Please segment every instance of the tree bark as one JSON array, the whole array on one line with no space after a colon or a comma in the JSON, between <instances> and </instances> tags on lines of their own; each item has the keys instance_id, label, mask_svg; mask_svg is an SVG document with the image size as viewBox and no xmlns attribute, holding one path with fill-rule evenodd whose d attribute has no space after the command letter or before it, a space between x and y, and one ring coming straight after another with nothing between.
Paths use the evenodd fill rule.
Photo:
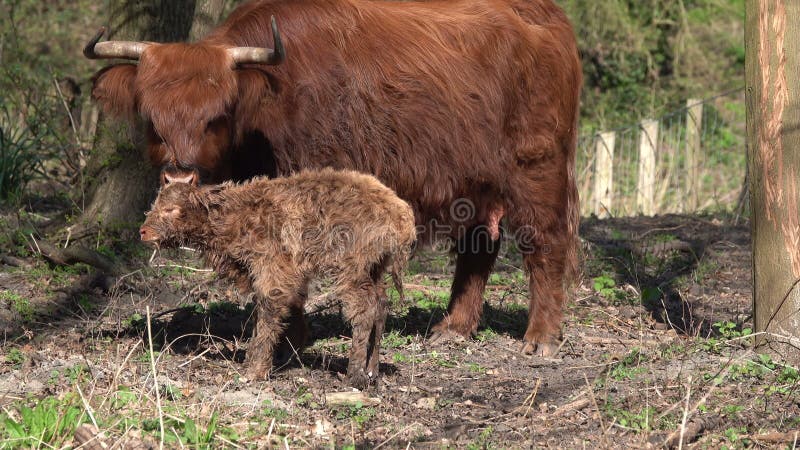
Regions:
<instances>
[{"instance_id":1,"label":"tree bark","mask_svg":"<svg viewBox=\"0 0 800 450\"><path fill-rule=\"evenodd\" d=\"M144 156L142 135L137 128L103 115L99 121L93 147L88 157L86 170L87 188L87 204L78 222L78 226L93 230L98 228L103 229L128 230L137 228L142 219L142 212L148 207L157 187L157 173ZM109 8L109 39L140 40L162 42L184 41L187 37L194 17L195 0L150 0L144 1L122 0L111 0Z\"/></svg>"},{"instance_id":2,"label":"tree bark","mask_svg":"<svg viewBox=\"0 0 800 450\"><path fill-rule=\"evenodd\" d=\"M197 0L194 14L194 18L189 35L189 40L193 42L200 39L210 32L219 21L225 4L225 0Z\"/></svg>"},{"instance_id":3,"label":"tree bark","mask_svg":"<svg viewBox=\"0 0 800 450\"><path fill-rule=\"evenodd\" d=\"M800 254L800 191L798 187L800 175L800 123L799 95L800 75L796 69L800 63L800 2L785 0L747 0L746 37L747 133L749 173L752 217L754 322L756 331L768 333L757 337L758 344L768 344L785 357L798 358L800 345Z\"/></svg>"}]
</instances>

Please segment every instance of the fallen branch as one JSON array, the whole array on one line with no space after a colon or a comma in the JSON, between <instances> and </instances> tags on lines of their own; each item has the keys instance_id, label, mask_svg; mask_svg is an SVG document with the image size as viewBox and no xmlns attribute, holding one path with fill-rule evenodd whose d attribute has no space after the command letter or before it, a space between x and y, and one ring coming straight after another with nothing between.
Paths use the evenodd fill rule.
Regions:
<instances>
[{"instance_id":1,"label":"fallen branch","mask_svg":"<svg viewBox=\"0 0 800 450\"><path fill-rule=\"evenodd\" d=\"M795 442L800 438L800 430L792 430L794 431L783 432L785 433L778 432L774 432L757 435L750 435L749 438L750 439L761 442L776 444Z\"/></svg>"},{"instance_id":2,"label":"fallen branch","mask_svg":"<svg viewBox=\"0 0 800 450\"><path fill-rule=\"evenodd\" d=\"M574 411L579 411L591 404L591 400L586 396L575 400L560 407L551 414L556 417L561 416Z\"/></svg>"},{"instance_id":3,"label":"fallen branch","mask_svg":"<svg viewBox=\"0 0 800 450\"><path fill-rule=\"evenodd\" d=\"M106 273L113 275L118 275L124 272L124 268L118 265L108 257L97 252L80 246L75 246L64 249L61 249L43 240L33 240L40 254L51 263L61 265L71 265L77 263L83 263L94 267Z\"/></svg>"},{"instance_id":4,"label":"fallen branch","mask_svg":"<svg viewBox=\"0 0 800 450\"><path fill-rule=\"evenodd\" d=\"M366 393L358 391L353 391L351 392L336 392L326 393L325 396L326 404L330 406L350 405L361 404L365 406L372 406L380 404L381 402L380 398L374 397L369 397Z\"/></svg>"},{"instance_id":5,"label":"fallen branch","mask_svg":"<svg viewBox=\"0 0 800 450\"><path fill-rule=\"evenodd\" d=\"M664 447L670 449L679 447L682 443L684 444L692 442L705 432L713 429L717 427L721 424L721 419L717 416L710 416L706 417L699 417L692 420L685 426L671 433L664 442Z\"/></svg>"}]
</instances>

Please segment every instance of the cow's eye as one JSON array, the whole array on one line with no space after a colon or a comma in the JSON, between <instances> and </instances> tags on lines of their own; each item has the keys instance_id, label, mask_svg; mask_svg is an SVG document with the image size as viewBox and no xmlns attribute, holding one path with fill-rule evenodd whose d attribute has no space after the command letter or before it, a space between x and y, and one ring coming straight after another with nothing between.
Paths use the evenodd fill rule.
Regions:
<instances>
[{"instance_id":1,"label":"cow's eye","mask_svg":"<svg viewBox=\"0 0 800 450\"><path fill-rule=\"evenodd\" d=\"M226 116L222 115L217 117L210 121L206 124L206 131L208 132L225 125L227 120Z\"/></svg>"}]
</instances>

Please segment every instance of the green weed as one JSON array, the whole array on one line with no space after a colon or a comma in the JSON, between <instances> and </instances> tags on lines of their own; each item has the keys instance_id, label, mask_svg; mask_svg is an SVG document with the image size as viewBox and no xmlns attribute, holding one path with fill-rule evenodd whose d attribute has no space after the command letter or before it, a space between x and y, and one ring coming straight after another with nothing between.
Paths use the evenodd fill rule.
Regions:
<instances>
[{"instance_id":1,"label":"green weed","mask_svg":"<svg viewBox=\"0 0 800 450\"><path fill-rule=\"evenodd\" d=\"M16 348L10 348L5 357L5 361L10 364L17 366L21 366L21 364L25 361L25 357L24 353L20 350Z\"/></svg>"},{"instance_id":2,"label":"green weed","mask_svg":"<svg viewBox=\"0 0 800 450\"><path fill-rule=\"evenodd\" d=\"M19 315L23 322L32 322L35 314L35 310L30 300L16 293L9 291L0 292L0 302L7 304L15 313Z\"/></svg>"},{"instance_id":3,"label":"green weed","mask_svg":"<svg viewBox=\"0 0 800 450\"><path fill-rule=\"evenodd\" d=\"M61 399L50 397L40 400L35 406L19 405L13 408L11 412L0 412L0 449L27 448L60 447L69 442L75 428L87 419L76 395L69 395Z\"/></svg>"}]
</instances>

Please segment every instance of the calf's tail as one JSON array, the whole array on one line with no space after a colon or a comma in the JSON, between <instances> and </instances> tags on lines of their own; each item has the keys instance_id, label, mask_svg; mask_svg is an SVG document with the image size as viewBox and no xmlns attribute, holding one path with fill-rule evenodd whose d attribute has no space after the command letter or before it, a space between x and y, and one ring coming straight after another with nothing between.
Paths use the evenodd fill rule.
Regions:
<instances>
[{"instance_id":1,"label":"calf's tail","mask_svg":"<svg viewBox=\"0 0 800 450\"><path fill-rule=\"evenodd\" d=\"M403 284L402 279L402 274L409 259L412 253L412 245L406 245L393 254L388 256L389 259L388 270L395 288L397 291L401 302L405 301Z\"/></svg>"}]
</instances>

